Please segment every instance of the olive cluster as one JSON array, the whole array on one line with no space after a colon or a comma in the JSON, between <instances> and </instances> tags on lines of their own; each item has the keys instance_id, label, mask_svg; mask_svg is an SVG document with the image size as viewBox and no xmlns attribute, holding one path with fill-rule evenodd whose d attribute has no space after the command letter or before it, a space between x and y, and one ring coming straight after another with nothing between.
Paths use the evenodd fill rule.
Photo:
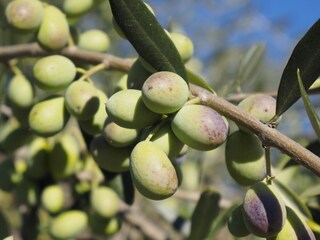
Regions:
<instances>
[{"instance_id":1,"label":"olive cluster","mask_svg":"<svg viewBox=\"0 0 320 240\"><path fill-rule=\"evenodd\" d=\"M243 203L236 207L232 212L228 222L228 227L231 233L237 237L244 237L250 234L260 237L274 240L297 239L316 239L310 228L306 223L305 217L296 209L292 208L286 199L281 193L277 187L272 184L272 179L268 179L266 168L267 165L263 147L260 139L243 127L239 125L239 130L235 131L227 138L226 145L225 158L227 169L233 179L242 186L248 186L249 188L244 196ZM266 125L275 114L276 102L274 98L268 95L258 94L247 97L238 104L239 108L249 113Z\"/></svg>"},{"instance_id":2,"label":"olive cluster","mask_svg":"<svg viewBox=\"0 0 320 240\"><path fill-rule=\"evenodd\" d=\"M105 174L110 173L115 175L130 172L132 181L139 192L148 199L159 200L167 198L174 194L181 181L180 163L176 159L185 154L189 147L203 151L215 149L226 140L228 132L228 123L220 114L208 107L187 101L191 99L187 81L175 73L167 71L156 72L144 59L138 58L129 71L119 82L118 87L109 98L106 94L89 76L100 66L94 66L87 70L79 67L77 63L57 52L70 43L71 35L69 28L70 21L74 21L93 7L95 1L84 1L80 4L72 0L64 0L63 9L37 0L13 0L6 6L6 18L11 27L24 31L32 32L41 46L47 50L48 55L37 59L33 62L31 73L24 73L18 69L18 65L11 65L14 75L8 79L6 87L6 100L11 109L12 113L0 129L0 148L11 156L0 163L1 172L6 173L1 179L0 188L5 191L16 192L21 203L37 209L39 214L44 215L47 220L42 223L40 228L48 229L45 233L56 239L66 239L75 238L90 228L93 233L99 235L109 235L119 231L121 225L119 192L104 181ZM99 30L94 29L80 34L77 44L78 48L91 51L104 52L109 48L109 37ZM182 34L167 32L177 48L184 62L188 61L194 52L191 40ZM88 136L92 139L87 149L83 135ZM21 156L17 153L21 148L26 150Z\"/></svg>"}]
</instances>

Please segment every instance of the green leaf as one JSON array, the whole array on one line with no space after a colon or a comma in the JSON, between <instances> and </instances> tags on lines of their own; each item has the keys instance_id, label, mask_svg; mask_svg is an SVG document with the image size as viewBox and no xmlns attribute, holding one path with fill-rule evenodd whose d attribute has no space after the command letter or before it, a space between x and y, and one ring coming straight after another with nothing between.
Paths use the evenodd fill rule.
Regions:
<instances>
[{"instance_id":1,"label":"green leaf","mask_svg":"<svg viewBox=\"0 0 320 240\"><path fill-rule=\"evenodd\" d=\"M250 47L250 48L241 61L239 69L237 78L238 86L240 87L242 83L242 82L246 81L254 76L259 68L264 57L265 52L265 48L264 44L257 44Z\"/></svg>"},{"instance_id":2,"label":"green leaf","mask_svg":"<svg viewBox=\"0 0 320 240\"><path fill-rule=\"evenodd\" d=\"M282 74L278 90L277 99L276 115L274 119L275 120L298 100L301 96L298 83L297 78L296 72L299 67L301 75L305 89L309 89L313 82L319 77L320 73L320 29L320 18L307 32L303 37L298 43L294 49L290 58Z\"/></svg>"},{"instance_id":3,"label":"green leaf","mask_svg":"<svg viewBox=\"0 0 320 240\"><path fill-rule=\"evenodd\" d=\"M274 179L273 182L273 184L280 193L286 205L293 209L293 210L298 212L307 219L312 219L312 216L309 210L296 193L295 193L289 188L284 184L276 179Z\"/></svg>"},{"instance_id":4,"label":"green leaf","mask_svg":"<svg viewBox=\"0 0 320 240\"><path fill-rule=\"evenodd\" d=\"M109 0L113 16L115 20L129 41L133 46L141 57L157 71L170 71L178 74L186 80L186 70L178 51L172 41L166 33L153 14L149 10L142 0Z\"/></svg>"},{"instance_id":5,"label":"green leaf","mask_svg":"<svg viewBox=\"0 0 320 240\"><path fill-rule=\"evenodd\" d=\"M234 204L229 207L222 210L219 215L214 221L211 228L210 232L207 238L208 239L216 239L216 237L220 230L227 224L229 217L233 211L238 205L239 204Z\"/></svg>"},{"instance_id":6,"label":"green leaf","mask_svg":"<svg viewBox=\"0 0 320 240\"><path fill-rule=\"evenodd\" d=\"M196 240L205 239L209 233L213 222L218 215L220 211L219 203L220 199L220 194L211 190L207 190L202 193L193 213L191 219L191 229L190 234L188 240Z\"/></svg>"},{"instance_id":7,"label":"green leaf","mask_svg":"<svg viewBox=\"0 0 320 240\"><path fill-rule=\"evenodd\" d=\"M187 69L187 76L188 82L201 87L209 91L214 94L216 94L216 93L210 85L201 77L193 72L189 69Z\"/></svg>"},{"instance_id":8,"label":"green leaf","mask_svg":"<svg viewBox=\"0 0 320 240\"><path fill-rule=\"evenodd\" d=\"M297 70L298 80L299 86L301 94L305 107L308 117L311 123L313 128L315 131L317 135L319 140L320 140L320 122L319 118L316 113L311 103L307 93L303 85L303 82L301 78L299 69Z\"/></svg>"}]
</instances>

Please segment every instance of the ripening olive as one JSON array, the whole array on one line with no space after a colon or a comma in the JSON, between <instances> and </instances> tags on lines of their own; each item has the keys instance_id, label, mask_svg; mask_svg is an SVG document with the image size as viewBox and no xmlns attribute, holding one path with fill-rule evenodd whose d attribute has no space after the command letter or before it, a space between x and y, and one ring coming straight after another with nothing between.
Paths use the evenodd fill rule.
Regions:
<instances>
[{"instance_id":1,"label":"ripening olive","mask_svg":"<svg viewBox=\"0 0 320 240\"><path fill-rule=\"evenodd\" d=\"M102 217L109 218L115 216L119 209L119 198L115 191L109 187L101 186L94 189L92 190L90 200L93 211Z\"/></svg>"},{"instance_id":2,"label":"ripening olive","mask_svg":"<svg viewBox=\"0 0 320 240\"><path fill-rule=\"evenodd\" d=\"M139 60L136 60L131 67L128 73L127 80L126 84L128 89L136 89L141 90L143 85L146 80L151 74L150 72L145 69Z\"/></svg>"},{"instance_id":3,"label":"ripening olive","mask_svg":"<svg viewBox=\"0 0 320 240\"><path fill-rule=\"evenodd\" d=\"M8 153L13 151L27 143L31 138L32 137L32 133L27 129L21 126L21 124L13 117L7 121L0 126L0 149L3 151Z\"/></svg>"},{"instance_id":4,"label":"ripening olive","mask_svg":"<svg viewBox=\"0 0 320 240\"><path fill-rule=\"evenodd\" d=\"M227 226L231 234L235 236L236 237L244 237L250 234L250 233L246 226L244 222L243 215L243 205L241 204L234 209L229 217Z\"/></svg>"},{"instance_id":5,"label":"ripening olive","mask_svg":"<svg viewBox=\"0 0 320 240\"><path fill-rule=\"evenodd\" d=\"M39 137L35 137L32 141L28 146L27 160L26 161L27 165L27 169L26 174L29 178L34 179L39 179L47 175L48 171L48 164L47 160L49 155L48 154L50 150L50 147L48 142L47 139Z\"/></svg>"},{"instance_id":6,"label":"ripening olive","mask_svg":"<svg viewBox=\"0 0 320 240\"><path fill-rule=\"evenodd\" d=\"M110 97L106 105L106 110L110 119L119 125L126 128L133 128L135 129L144 128L153 124L158 121L161 117L161 115L153 112L146 107L142 99L142 95L141 91L133 89L127 89L129 90L124 90L117 92Z\"/></svg>"},{"instance_id":7,"label":"ripening olive","mask_svg":"<svg viewBox=\"0 0 320 240\"><path fill-rule=\"evenodd\" d=\"M66 90L65 95L65 103L66 107L70 114L74 116L80 120L87 120L93 117L96 112L98 111L100 102L99 99L97 90L94 85L86 81L76 81L71 83Z\"/></svg>"},{"instance_id":8,"label":"ripening olive","mask_svg":"<svg viewBox=\"0 0 320 240\"><path fill-rule=\"evenodd\" d=\"M69 16L77 16L82 15L89 11L92 7L94 3L94 0L80 0L82 1L74 0L64 0L63 5L63 9L65 13Z\"/></svg>"},{"instance_id":9,"label":"ripening olive","mask_svg":"<svg viewBox=\"0 0 320 240\"><path fill-rule=\"evenodd\" d=\"M59 212L63 209L64 205L65 198L64 193L63 187L57 184L56 184L54 185L50 185L45 187L42 192L41 195L41 203L44 208L45 209L49 212L51 213L55 213Z\"/></svg>"},{"instance_id":10,"label":"ripening olive","mask_svg":"<svg viewBox=\"0 0 320 240\"><path fill-rule=\"evenodd\" d=\"M179 110L174 117L171 123L172 130L179 140L191 147L195 149L203 151L215 149L219 146L226 140L228 132L228 127L225 121L221 115L212 109L206 106L200 105L186 105Z\"/></svg>"},{"instance_id":11,"label":"ripening olive","mask_svg":"<svg viewBox=\"0 0 320 240\"><path fill-rule=\"evenodd\" d=\"M118 232L121 228L121 220L116 216L109 218L104 218L94 213L90 215L89 224L90 222L90 227L94 234L96 234L102 236L110 236Z\"/></svg>"},{"instance_id":12,"label":"ripening olive","mask_svg":"<svg viewBox=\"0 0 320 240\"><path fill-rule=\"evenodd\" d=\"M95 138L94 138L90 145L90 151L94 159L100 167L108 171L113 172L124 172L128 170L129 168L129 160L131 151L130 147L117 148L112 146L107 142L103 136L99 136Z\"/></svg>"},{"instance_id":13,"label":"ripening olive","mask_svg":"<svg viewBox=\"0 0 320 240\"><path fill-rule=\"evenodd\" d=\"M7 94L10 101L12 103L16 106L22 108L27 108L31 106L32 106L35 97L34 88L31 82L23 75L15 75L10 81L8 84Z\"/></svg>"},{"instance_id":14,"label":"ripening olive","mask_svg":"<svg viewBox=\"0 0 320 240\"><path fill-rule=\"evenodd\" d=\"M38 28L40 25L44 15L44 9L43 4L41 1L33 0L34 1L26 0L15 0L9 2L5 10L5 14L8 21L10 25L11 25L18 29L25 30L30 30Z\"/></svg>"},{"instance_id":15,"label":"ripening olive","mask_svg":"<svg viewBox=\"0 0 320 240\"><path fill-rule=\"evenodd\" d=\"M249 231L256 236L268 238L273 236L279 233L282 229L285 223L287 215L286 212L286 208L283 200L279 194L273 186L269 185L264 182L259 182L250 187L247 191L244 198L243 205L243 216L245 224Z\"/></svg>"},{"instance_id":16,"label":"ripening olive","mask_svg":"<svg viewBox=\"0 0 320 240\"><path fill-rule=\"evenodd\" d=\"M91 135L96 135L102 133L107 117L107 114L105 108L106 103L108 99L107 95L101 90L97 88L97 94L99 101L99 106L97 111L92 117L87 120L79 120L80 127L81 127L83 131Z\"/></svg>"},{"instance_id":17,"label":"ripening olive","mask_svg":"<svg viewBox=\"0 0 320 240\"><path fill-rule=\"evenodd\" d=\"M75 238L83 232L84 232L88 225L88 218L87 214L83 211L77 210L69 210L62 213L61 213L53 219L49 227L49 231L53 238L58 239L73 239Z\"/></svg>"},{"instance_id":18,"label":"ripening olive","mask_svg":"<svg viewBox=\"0 0 320 240\"><path fill-rule=\"evenodd\" d=\"M34 181L33 181L26 178L22 180L16 187L17 198L20 204L25 204L29 206L35 206L38 204L39 196L39 188L38 184Z\"/></svg>"},{"instance_id":19,"label":"ripening olive","mask_svg":"<svg viewBox=\"0 0 320 240\"><path fill-rule=\"evenodd\" d=\"M175 112L180 109L183 105L188 99L189 95L189 90L188 85L184 79L177 74L172 72L165 71L161 71L153 74L144 82L142 89L142 98L144 103L150 110L154 112L163 114L167 114Z\"/></svg>"},{"instance_id":20,"label":"ripening olive","mask_svg":"<svg viewBox=\"0 0 320 240\"><path fill-rule=\"evenodd\" d=\"M174 160L178 155L182 149L184 145L175 135L172 130L169 122L165 124L164 124L161 128L157 130L150 140L161 148L171 160Z\"/></svg>"},{"instance_id":21,"label":"ripening olive","mask_svg":"<svg viewBox=\"0 0 320 240\"><path fill-rule=\"evenodd\" d=\"M282 230L276 235L268 239L273 240L289 240L287 239L294 240L316 240L316 238L314 234L308 225L302 217L292 209L290 207L286 206L287 215L287 219L285 224Z\"/></svg>"},{"instance_id":22,"label":"ripening olive","mask_svg":"<svg viewBox=\"0 0 320 240\"><path fill-rule=\"evenodd\" d=\"M263 123L268 123L274 116L276 112L276 100L271 96L263 94L256 94L243 99L238 105L238 107L247 112L251 114ZM239 125L240 130L248 131L243 127Z\"/></svg>"},{"instance_id":23,"label":"ripening olive","mask_svg":"<svg viewBox=\"0 0 320 240\"><path fill-rule=\"evenodd\" d=\"M137 141L137 140L139 136L140 130L136 129L125 128L120 126L117 124L109 120L107 120L105 126L103 130L103 137L104 135L106 141L111 145L115 147L124 147L128 146Z\"/></svg>"},{"instance_id":24,"label":"ripening olive","mask_svg":"<svg viewBox=\"0 0 320 240\"><path fill-rule=\"evenodd\" d=\"M176 32L172 32L168 34L171 39L176 47L180 55L183 62L187 62L193 55L194 48L193 43L190 38L189 38L183 34Z\"/></svg>"},{"instance_id":25,"label":"ripening olive","mask_svg":"<svg viewBox=\"0 0 320 240\"><path fill-rule=\"evenodd\" d=\"M178 185L178 179L176 171L170 160L161 148L154 143L147 141L142 141L137 144L133 149L130 158L130 171L132 178L134 184L139 192L144 196L151 199L156 200L161 200L169 197L174 194L177 189Z\"/></svg>"},{"instance_id":26,"label":"ripening olive","mask_svg":"<svg viewBox=\"0 0 320 240\"><path fill-rule=\"evenodd\" d=\"M33 72L35 79L35 84L40 88L47 91L59 91L64 89L74 80L76 73L76 68L72 61L65 57L60 55L50 55L52 56L43 57L37 61L33 68Z\"/></svg>"},{"instance_id":27,"label":"ripening olive","mask_svg":"<svg viewBox=\"0 0 320 240\"><path fill-rule=\"evenodd\" d=\"M80 155L80 148L76 138L71 134L66 132L57 138L52 150L50 152L49 159L48 165L49 163L49 170L54 179L63 179L73 174L78 170Z\"/></svg>"},{"instance_id":28,"label":"ripening olive","mask_svg":"<svg viewBox=\"0 0 320 240\"><path fill-rule=\"evenodd\" d=\"M54 6L50 5L46 5L44 9L44 14L38 33L37 38L39 42L42 46L51 50L58 50L64 47L68 42L70 35L69 27L68 22L65 16L60 9Z\"/></svg>"},{"instance_id":29,"label":"ripening olive","mask_svg":"<svg viewBox=\"0 0 320 240\"><path fill-rule=\"evenodd\" d=\"M40 136L47 137L55 135L63 129L69 117L69 115L64 106L64 97L56 96L57 97L52 97L39 102L34 105L30 112L29 117L29 123L31 130Z\"/></svg>"},{"instance_id":30,"label":"ripening olive","mask_svg":"<svg viewBox=\"0 0 320 240\"><path fill-rule=\"evenodd\" d=\"M81 49L98 52L105 52L109 49L110 45L110 40L108 35L104 32L100 30L96 29L92 29L82 33L79 37L78 46Z\"/></svg>"},{"instance_id":31,"label":"ripening olive","mask_svg":"<svg viewBox=\"0 0 320 240\"><path fill-rule=\"evenodd\" d=\"M227 168L229 173L234 180L239 184L245 186L249 186L261 181L265 178L266 174L266 166L263 147L261 142L258 137L251 133L247 133L242 131L236 131L229 136L226 141L225 159Z\"/></svg>"}]
</instances>

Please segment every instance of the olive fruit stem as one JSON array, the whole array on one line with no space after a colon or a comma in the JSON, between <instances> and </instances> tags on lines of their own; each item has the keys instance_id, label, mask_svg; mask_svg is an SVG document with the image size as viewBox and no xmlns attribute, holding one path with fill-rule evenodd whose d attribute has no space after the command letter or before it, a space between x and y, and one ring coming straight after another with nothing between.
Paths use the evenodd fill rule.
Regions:
<instances>
[{"instance_id":1,"label":"olive fruit stem","mask_svg":"<svg viewBox=\"0 0 320 240\"><path fill-rule=\"evenodd\" d=\"M17 61L18 60L14 59L10 61L9 60L9 65L12 72L16 75L23 75L22 71L17 67Z\"/></svg>"},{"instance_id":2,"label":"olive fruit stem","mask_svg":"<svg viewBox=\"0 0 320 240\"><path fill-rule=\"evenodd\" d=\"M281 133L277 130L266 125L262 123L257 119L243 110L221 97L214 95L207 90L195 85L190 84L190 89L193 95L200 97L202 104L212 108L227 118L245 127L260 138L263 144L267 146L274 147L278 149L302 165L309 169L318 176L320 176L320 163L319 165L320 158L316 155L290 138Z\"/></svg>"},{"instance_id":3,"label":"olive fruit stem","mask_svg":"<svg viewBox=\"0 0 320 240\"><path fill-rule=\"evenodd\" d=\"M270 151L270 147L268 146L264 146L265 157L266 163L266 180L268 185L271 185L272 183L273 176L272 175L271 162Z\"/></svg>"},{"instance_id":4,"label":"olive fruit stem","mask_svg":"<svg viewBox=\"0 0 320 240\"><path fill-rule=\"evenodd\" d=\"M191 99L186 102L183 106L195 104L197 104L201 103L201 99L199 97L195 97Z\"/></svg>"},{"instance_id":5,"label":"olive fruit stem","mask_svg":"<svg viewBox=\"0 0 320 240\"><path fill-rule=\"evenodd\" d=\"M85 80L90 78L90 76L96 73L105 69L106 67L104 63L101 63L93 67L86 71L85 72L78 80L80 81Z\"/></svg>"},{"instance_id":6,"label":"olive fruit stem","mask_svg":"<svg viewBox=\"0 0 320 240\"><path fill-rule=\"evenodd\" d=\"M158 131L170 118L167 116L165 116L152 130L148 136L147 135L146 141L150 141L152 138Z\"/></svg>"},{"instance_id":7,"label":"olive fruit stem","mask_svg":"<svg viewBox=\"0 0 320 240\"><path fill-rule=\"evenodd\" d=\"M215 95L208 91L198 86L189 83L189 85L191 92L194 96L198 96L201 100L201 104L207 105L229 119L244 126L259 137L264 143L269 145L278 149L302 165L309 169L318 176L320 176L320 158L304 147L275 129L269 127L259 121L249 114L223 98ZM136 59L132 58L122 58L109 54L98 53L79 49L74 46L72 47L67 47L61 50L60 54L69 58L72 60L84 62L88 64L96 64L103 63L106 69L128 72ZM50 55L50 52L47 51L40 47L39 43L28 43L26 44L12 45L0 47L0 62L6 62L10 59L28 57L38 57Z\"/></svg>"}]
</instances>

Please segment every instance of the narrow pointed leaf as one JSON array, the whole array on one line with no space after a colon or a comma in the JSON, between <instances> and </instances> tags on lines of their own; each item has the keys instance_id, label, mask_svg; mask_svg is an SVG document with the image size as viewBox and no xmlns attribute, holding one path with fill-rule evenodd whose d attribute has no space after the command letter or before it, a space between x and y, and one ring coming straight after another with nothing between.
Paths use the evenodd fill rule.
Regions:
<instances>
[{"instance_id":1,"label":"narrow pointed leaf","mask_svg":"<svg viewBox=\"0 0 320 240\"><path fill-rule=\"evenodd\" d=\"M320 18L307 32L303 37L298 43L294 49L290 58L282 74L278 90L277 102L276 115L275 119L278 117L294 104L301 96L297 79L296 71L299 68L305 89L309 89L312 84L320 75L320 64L319 66L320 58Z\"/></svg>"},{"instance_id":2,"label":"narrow pointed leaf","mask_svg":"<svg viewBox=\"0 0 320 240\"><path fill-rule=\"evenodd\" d=\"M259 68L264 57L265 53L265 48L264 44L258 44L252 46L245 55L241 62L238 74L238 84L240 85L245 81L246 81L254 76Z\"/></svg>"},{"instance_id":3,"label":"narrow pointed leaf","mask_svg":"<svg viewBox=\"0 0 320 240\"><path fill-rule=\"evenodd\" d=\"M178 51L173 43L153 14L148 9L142 0L109 0L113 16L115 20L129 41L141 57L157 71L170 71L179 74L182 78L186 79L186 71Z\"/></svg>"},{"instance_id":4,"label":"narrow pointed leaf","mask_svg":"<svg viewBox=\"0 0 320 240\"><path fill-rule=\"evenodd\" d=\"M187 78L189 82L193 84L201 87L209 91L214 94L216 94L216 93L212 87L202 78L198 75L191 71L192 70L187 69Z\"/></svg>"},{"instance_id":5,"label":"narrow pointed leaf","mask_svg":"<svg viewBox=\"0 0 320 240\"><path fill-rule=\"evenodd\" d=\"M211 190L207 190L202 193L194 211L191 218L191 229L190 234L188 240L193 240L206 239L210 231L211 226L215 219L218 215L220 211L219 203L220 199L220 194Z\"/></svg>"},{"instance_id":6,"label":"narrow pointed leaf","mask_svg":"<svg viewBox=\"0 0 320 240\"><path fill-rule=\"evenodd\" d=\"M313 107L311 103L307 93L303 85L303 82L301 78L299 68L297 72L298 77L298 81L301 94L304 104L308 117L314 130L317 135L319 140L320 140L320 120Z\"/></svg>"},{"instance_id":7,"label":"narrow pointed leaf","mask_svg":"<svg viewBox=\"0 0 320 240\"><path fill-rule=\"evenodd\" d=\"M280 193L286 205L287 206L288 206L294 210L299 213L307 219L312 219L312 216L309 210L296 193L291 190L291 189L281 182L274 178L273 183L276 188Z\"/></svg>"}]
</instances>

